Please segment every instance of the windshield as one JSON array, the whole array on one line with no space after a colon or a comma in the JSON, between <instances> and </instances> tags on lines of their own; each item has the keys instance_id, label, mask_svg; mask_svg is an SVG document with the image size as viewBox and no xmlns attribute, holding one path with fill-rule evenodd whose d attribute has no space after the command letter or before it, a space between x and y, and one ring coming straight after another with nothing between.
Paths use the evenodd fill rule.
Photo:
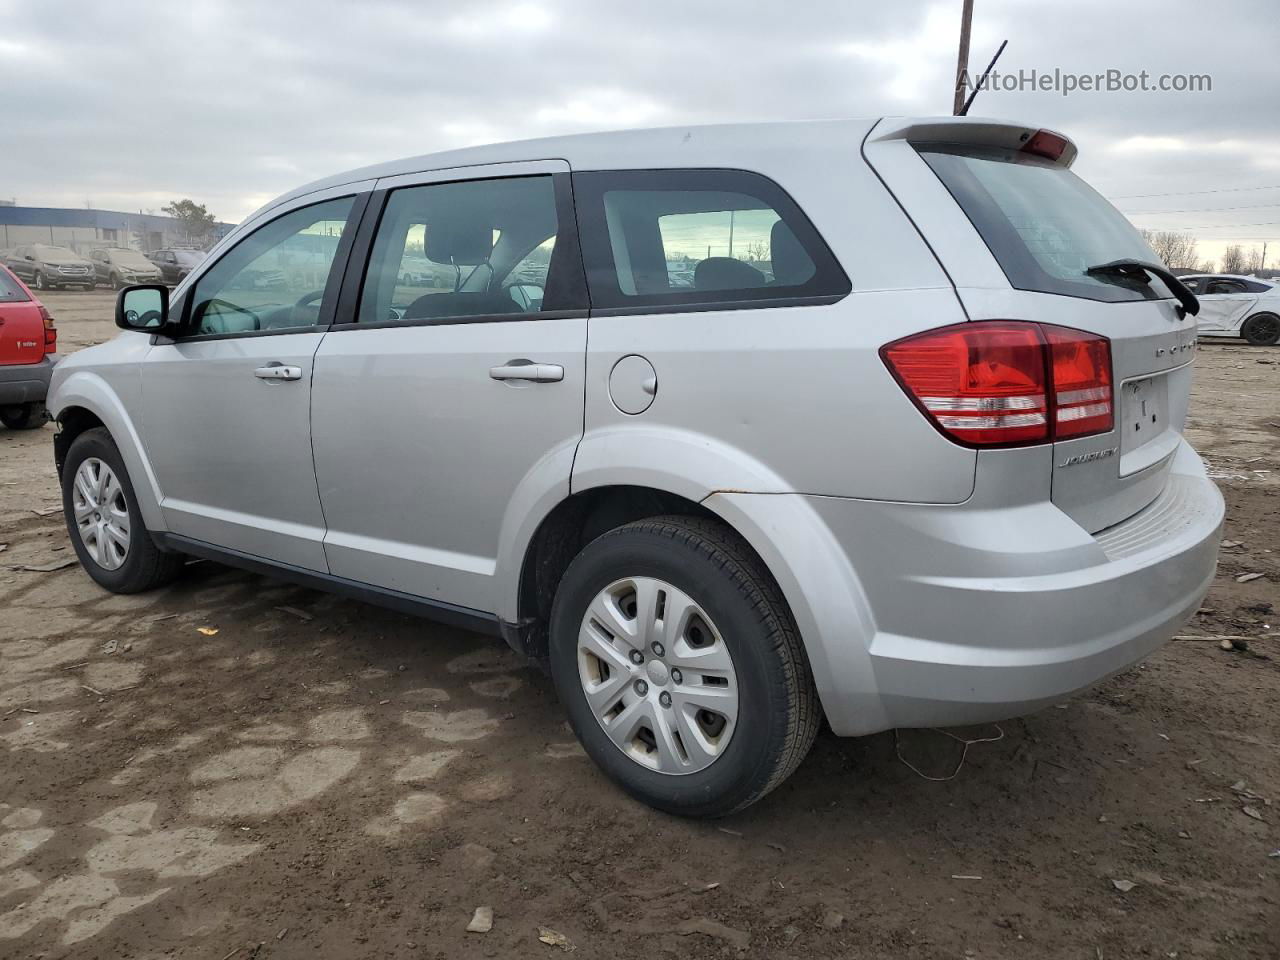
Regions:
<instances>
[{"instance_id":1,"label":"windshield","mask_svg":"<svg viewBox=\"0 0 1280 960\"><path fill-rule=\"evenodd\" d=\"M37 259L46 262L80 261L80 257L70 249L56 246L38 244L33 246L33 251Z\"/></svg>"},{"instance_id":2,"label":"windshield","mask_svg":"<svg viewBox=\"0 0 1280 960\"><path fill-rule=\"evenodd\" d=\"M190 251L176 250L174 254L176 262L184 266L191 267L197 265L205 258L205 254L197 251Z\"/></svg>"},{"instance_id":3,"label":"windshield","mask_svg":"<svg viewBox=\"0 0 1280 960\"><path fill-rule=\"evenodd\" d=\"M7 270L0 268L0 302L14 302L27 301L30 299Z\"/></svg>"},{"instance_id":4,"label":"windshield","mask_svg":"<svg viewBox=\"0 0 1280 960\"><path fill-rule=\"evenodd\" d=\"M1161 280L1113 274L1087 275L1087 268L1123 258L1159 264L1159 258L1127 219L1076 174L1047 160L1015 150L941 144L915 144L917 150L961 206L1015 288L1106 301L1170 298L1172 294Z\"/></svg>"},{"instance_id":5,"label":"windshield","mask_svg":"<svg viewBox=\"0 0 1280 960\"><path fill-rule=\"evenodd\" d=\"M144 268L149 268L154 265L142 254L136 251L130 250L109 250L108 254L112 262L124 266L128 266Z\"/></svg>"}]
</instances>

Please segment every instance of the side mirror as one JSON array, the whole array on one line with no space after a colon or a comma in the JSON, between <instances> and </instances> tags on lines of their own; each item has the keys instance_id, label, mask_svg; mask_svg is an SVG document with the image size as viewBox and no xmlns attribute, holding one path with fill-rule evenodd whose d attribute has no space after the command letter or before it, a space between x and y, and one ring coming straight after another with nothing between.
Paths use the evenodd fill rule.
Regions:
<instances>
[{"instance_id":1,"label":"side mirror","mask_svg":"<svg viewBox=\"0 0 1280 960\"><path fill-rule=\"evenodd\" d=\"M126 287L118 295L116 309L116 325L124 330L157 333L169 323L169 292L166 286L159 284L146 284Z\"/></svg>"}]
</instances>

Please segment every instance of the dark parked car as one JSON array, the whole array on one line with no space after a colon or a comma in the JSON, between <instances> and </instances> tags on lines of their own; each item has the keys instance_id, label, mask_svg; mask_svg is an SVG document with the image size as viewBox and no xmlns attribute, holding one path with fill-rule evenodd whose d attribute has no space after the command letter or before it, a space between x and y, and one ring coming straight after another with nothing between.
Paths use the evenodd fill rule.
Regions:
<instances>
[{"instance_id":1,"label":"dark parked car","mask_svg":"<svg viewBox=\"0 0 1280 960\"><path fill-rule=\"evenodd\" d=\"M125 286L141 283L162 283L162 271L141 252L124 248L106 248L89 252L89 259L94 263L96 282L107 283L115 289L121 289Z\"/></svg>"},{"instance_id":2,"label":"dark parked car","mask_svg":"<svg viewBox=\"0 0 1280 960\"><path fill-rule=\"evenodd\" d=\"M94 266L91 262L68 248L44 244L31 244L14 248L5 263L17 277L39 290L44 290L77 286L92 290L95 282Z\"/></svg>"},{"instance_id":3,"label":"dark parked car","mask_svg":"<svg viewBox=\"0 0 1280 960\"><path fill-rule=\"evenodd\" d=\"M23 283L4 266L0 264L0 422L10 429L38 428L46 421L44 404L56 356L57 331L47 310Z\"/></svg>"},{"instance_id":4,"label":"dark parked car","mask_svg":"<svg viewBox=\"0 0 1280 960\"><path fill-rule=\"evenodd\" d=\"M161 270L163 277L163 282L170 285L177 285L196 266L207 256L203 252L183 249L162 249L147 255L148 259Z\"/></svg>"}]
</instances>

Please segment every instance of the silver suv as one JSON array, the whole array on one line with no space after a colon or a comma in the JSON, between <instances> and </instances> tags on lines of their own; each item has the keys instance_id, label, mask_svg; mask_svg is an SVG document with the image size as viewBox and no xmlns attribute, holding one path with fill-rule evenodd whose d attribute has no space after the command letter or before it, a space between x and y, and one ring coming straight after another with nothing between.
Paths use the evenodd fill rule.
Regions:
<instances>
[{"instance_id":1,"label":"silver suv","mask_svg":"<svg viewBox=\"0 0 1280 960\"><path fill-rule=\"evenodd\" d=\"M171 295L159 285L123 290L116 321L129 332L59 364L50 398L67 523L84 568L108 590L136 592L166 583L189 556L211 558L503 636L515 650L546 662L576 732L595 763L637 798L678 815L716 816L747 806L781 783L804 758L823 718L838 735L997 720L1054 703L1152 653L1197 606L1213 577L1224 503L1182 434L1191 382L1197 304L1123 217L1069 170L1076 148L1059 134L1009 123L949 119L816 122L637 131L474 148L357 170L288 193L245 220ZM405 283L426 260L437 284Z\"/></svg>"}]
</instances>

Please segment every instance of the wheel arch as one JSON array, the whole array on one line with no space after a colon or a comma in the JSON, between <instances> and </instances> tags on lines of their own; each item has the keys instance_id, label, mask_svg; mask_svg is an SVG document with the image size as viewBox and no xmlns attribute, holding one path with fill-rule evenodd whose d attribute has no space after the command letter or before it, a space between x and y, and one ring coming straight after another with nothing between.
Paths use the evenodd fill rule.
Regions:
<instances>
[{"instance_id":1,"label":"wheel arch","mask_svg":"<svg viewBox=\"0 0 1280 960\"><path fill-rule=\"evenodd\" d=\"M122 457L147 529L154 532L166 530L160 506L161 492L135 425L116 392L99 374L86 370L75 370L57 384L50 396L50 414L59 427L54 439L55 464L60 478L69 451L76 438L87 430L102 427L107 430Z\"/></svg>"},{"instance_id":2,"label":"wheel arch","mask_svg":"<svg viewBox=\"0 0 1280 960\"><path fill-rule=\"evenodd\" d=\"M1246 334L1246 330L1252 322L1259 318L1274 318L1280 324L1280 311L1265 308L1253 312L1248 315L1242 320L1238 329L1241 337L1251 344Z\"/></svg>"},{"instance_id":3,"label":"wheel arch","mask_svg":"<svg viewBox=\"0 0 1280 960\"><path fill-rule=\"evenodd\" d=\"M542 518L520 552L518 570L514 578L514 591L504 591L506 614L502 617L504 636L517 651L537 659L545 658L547 650L547 626L556 590L567 567L584 546L605 532L632 521L661 515L685 515L720 519L710 510L693 500L668 490L639 485L611 484L586 489L563 497Z\"/></svg>"}]
</instances>

